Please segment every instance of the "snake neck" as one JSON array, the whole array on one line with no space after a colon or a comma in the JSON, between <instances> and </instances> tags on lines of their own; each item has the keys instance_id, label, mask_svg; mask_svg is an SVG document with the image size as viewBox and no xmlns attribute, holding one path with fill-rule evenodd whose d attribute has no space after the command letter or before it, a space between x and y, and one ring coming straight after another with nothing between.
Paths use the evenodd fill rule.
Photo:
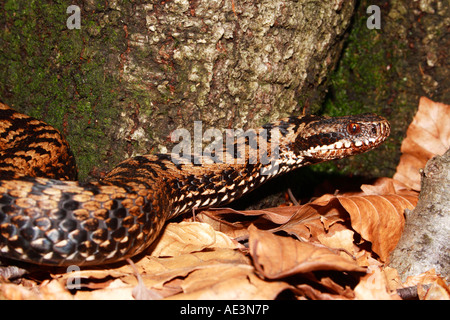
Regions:
<instances>
[{"instance_id":1,"label":"snake neck","mask_svg":"<svg viewBox=\"0 0 450 320\"><path fill-rule=\"evenodd\" d=\"M103 179L102 183L125 186L143 187L154 191L154 196L158 196L157 202L163 201L168 205L155 208L168 219L193 210L221 206L239 198L244 194L254 189L275 176L293 170L303 164L303 158L296 157L293 159L291 154L284 150L280 155L280 138L278 129L271 128L271 130L261 128L257 130L248 130L244 135L236 136L231 146L223 146L219 144L205 151L202 155L186 154L167 154L145 155L132 158L121 163L115 168Z\"/></svg>"},{"instance_id":2,"label":"snake neck","mask_svg":"<svg viewBox=\"0 0 450 320\"><path fill-rule=\"evenodd\" d=\"M388 137L390 129L389 124L384 118L370 114L365 115L330 118L314 116L294 117L285 118L256 130L248 130L245 135L237 136L231 144L224 146L216 145L200 156L188 154L163 154L139 156L123 162L107 175L104 181L112 184L139 185L152 190L158 190L159 201L164 201L167 205L161 213L169 219L191 210L225 205L273 178L303 166L321 162L355 155L377 147Z\"/></svg>"}]
</instances>

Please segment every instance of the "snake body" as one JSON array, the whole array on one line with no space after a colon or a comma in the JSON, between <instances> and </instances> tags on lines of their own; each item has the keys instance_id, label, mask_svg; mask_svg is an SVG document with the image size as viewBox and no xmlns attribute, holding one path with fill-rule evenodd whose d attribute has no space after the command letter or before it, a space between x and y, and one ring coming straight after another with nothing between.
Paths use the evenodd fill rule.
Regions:
<instances>
[{"instance_id":1,"label":"snake body","mask_svg":"<svg viewBox=\"0 0 450 320\"><path fill-rule=\"evenodd\" d=\"M125 160L108 173L101 181L90 183L80 183L76 181L76 166L68 144L57 130L43 122L17 112L0 102L0 257L46 265L94 265L116 262L140 253L156 239L167 220L196 208L218 207L236 199L274 177L305 165L346 157L373 149L386 139L390 131L389 123L382 117L372 114L331 118L315 116L290 117L273 122L253 131L255 137L276 129L279 134L278 149L270 149L274 139L269 133L265 139L273 161L265 162L254 156L261 147L250 142L248 136L244 144L236 143L215 156L231 157L232 161L217 162L191 156L183 160L197 160L180 162L169 154L142 155Z\"/></svg>"}]
</instances>

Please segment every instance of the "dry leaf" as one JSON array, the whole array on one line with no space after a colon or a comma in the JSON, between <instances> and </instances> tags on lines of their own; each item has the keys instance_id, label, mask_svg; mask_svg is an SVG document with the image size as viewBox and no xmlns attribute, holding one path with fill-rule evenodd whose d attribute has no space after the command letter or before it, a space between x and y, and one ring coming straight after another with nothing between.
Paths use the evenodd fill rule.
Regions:
<instances>
[{"instance_id":1,"label":"dry leaf","mask_svg":"<svg viewBox=\"0 0 450 320\"><path fill-rule=\"evenodd\" d=\"M412 189L420 191L420 177L419 170L423 168L428 160L437 155L442 155L450 146L450 106L440 103L438 103L424 97L421 97L418 110L414 118L407 131L407 135L402 143L401 148L402 155L395 174L394 179L402 182Z\"/></svg>"},{"instance_id":2,"label":"dry leaf","mask_svg":"<svg viewBox=\"0 0 450 320\"><path fill-rule=\"evenodd\" d=\"M182 288L183 282L189 275L197 270L207 269L210 277L216 277L222 273L217 273L216 268L226 266L230 268L240 265L250 267L249 259L242 253L238 251L230 249L213 249L205 252L197 252L168 258L146 257L137 262L136 266L146 287L153 290L160 290L159 293L164 296L169 296L165 293L171 293L171 295L176 291L181 292ZM180 283L175 284L178 288L174 288L173 279L183 279Z\"/></svg>"},{"instance_id":3,"label":"dry leaf","mask_svg":"<svg viewBox=\"0 0 450 320\"><path fill-rule=\"evenodd\" d=\"M248 216L257 216L272 222L276 224L282 224L288 221L291 217L293 213L291 207L278 207L274 208L270 208L262 210L243 210L239 211L228 208L209 210L214 211L217 215L234 213L235 214L243 215Z\"/></svg>"},{"instance_id":4,"label":"dry leaf","mask_svg":"<svg viewBox=\"0 0 450 320\"><path fill-rule=\"evenodd\" d=\"M206 210L196 215L195 219L201 222L209 224L215 230L227 235L229 237L233 239L237 239L247 237L248 235L247 227L249 222L247 221L228 221L231 220L227 218L227 214L225 212L223 218L221 213L219 214L219 210Z\"/></svg>"},{"instance_id":5,"label":"dry leaf","mask_svg":"<svg viewBox=\"0 0 450 320\"><path fill-rule=\"evenodd\" d=\"M403 192L401 186L395 186L392 181L386 180L379 185L372 187L366 185L365 190L372 195L361 195L353 196L341 195L337 196L325 195L311 203L300 206L290 221L271 231L284 231L302 240L309 241L316 239L323 240L331 236L329 229L338 222L344 222L346 215L350 217L352 228L361 235L363 239L372 243L372 250L385 262L390 252L394 249L400 238L404 225L404 209L414 209L418 199L418 193L407 191ZM401 193L398 194L374 195L378 192L387 190ZM342 248L347 250L354 247L347 242ZM332 247L337 249L339 244L336 242ZM330 242L321 242L330 246ZM348 252L356 252L352 250Z\"/></svg>"},{"instance_id":6,"label":"dry leaf","mask_svg":"<svg viewBox=\"0 0 450 320\"><path fill-rule=\"evenodd\" d=\"M8 299L9 300L36 300L41 299L41 295L37 292L28 287L16 284L8 283L2 283L0 286L0 299L4 300Z\"/></svg>"},{"instance_id":7,"label":"dry leaf","mask_svg":"<svg viewBox=\"0 0 450 320\"><path fill-rule=\"evenodd\" d=\"M218 265L211 269L203 269L195 271L186 278L182 285L184 293L170 298L173 299L219 299L223 300L250 299L274 299L280 292L289 287L289 284L282 282L266 282L258 278L254 273L253 267L248 265L239 265L237 264L233 266L227 265Z\"/></svg>"},{"instance_id":8,"label":"dry leaf","mask_svg":"<svg viewBox=\"0 0 450 320\"><path fill-rule=\"evenodd\" d=\"M319 235L318 239L320 243L330 248L338 249L342 249L346 250L349 254L355 255L359 250L354 243L354 231L348 229L341 225L339 225L340 227L335 229L341 229L339 230L333 230L333 232L324 233Z\"/></svg>"},{"instance_id":9,"label":"dry leaf","mask_svg":"<svg viewBox=\"0 0 450 320\"><path fill-rule=\"evenodd\" d=\"M372 185L363 184L360 188L363 193L354 195L381 195L390 194L409 195L416 196L419 194L415 191L413 191L407 186L401 182L392 178L382 177L376 180Z\"/></svg>"},{"instance_id":10,"label":"dry leaf","mask_svg":"<svg viewBox=\"0 0 450 320\"><path fill-rule=\"evenodd\" d=\"M197 214L196 217L199 221L207 223L212 226L215 230L219 231L234 239L241 239L248 238L248 227L253 224L263 229L269 229L277 225L287 222L297 210L293 207L278 207L261 210L243 210L239 211L228 208L218 209L210 209Z\"/></svg>"},{"instance_id":11,"label":"dry leaf","mask_svg":"<svg viewBox=\"0 0 450 320\"><path fill-rule=\"evenodd\" d=\"M121 279L116 279L112 281L104 288L92 291L77 291L75 298L85 300L89 299L90 300L129 300L134 299L132 292L133 290L133 286L129 284L125 283Z\"/></svg>"},{"instance_id":12,"label":"dry leaf","mask_svg":"<svg viewBox=\"0 0 450 320\"><path fill-rule=\"evenodd\" d=\"M215 269L216 273L214 276L209 272L205 273L203 269L195 272L187 278L184 287L185 293L170 297L170 299L179 299L186 300L197 299L236 300L249 300L272 299L276 298L279 293L284 290L290 288L290 285L284 282L278 281L267 282L262 280L253 273L253 268L249 266L243 267L236 266L232 267L229 266L222 269Z\"/></svg>"},{"instance_id":13,"label":"dry leaf","mask_svg":"<svg viewBox=\"0 0 450 320\"><path fill-rule=\"evenodd\" d=\"M427 290L425 295L423 296L423 300L450 300L450 293L449 288L448 286L443 284L433 283L429 289Z\"/></svg>"},{"instance_id":14,"label":"dry leaf","mask_svg":"<svg viewBox=\"0 0 450 320\"><path fill-rule=\"evenodd\" d=\"M379 266L370 265L367 270L367 273L360 281L354 290L356 299L363 300L397 300L401 298L397 294L390 292L385 274L384 273Z\"/></svg>"},{"instance_id":15,"label":"dry leaf","mask_svg":"<svg viewBox=\"0 0 450 320\"><path fill-rule=\"evenodd\" d=\"M345 212L341 206L335 204L339 204L333 195L325 195L312 202L302 206L288 207L296 210L294 214L286 224L272 230L273 231L284 231L291 235L295 235L298 239L306 241L319 236L327 231L330 226L337 222L343 222L344 220Z\"/></svg>"},{"instance_id":16,"label":"dry leaf","mask_svg":"<svg viewBox=\"0 0 450 320\"><path fill-rule=\"evenodd\" d=\"M144 267L140 261L143 272L142 278L147 287L156 290L161 289L160 293L164 294L166 286L170 286L170 293L174 291L172 280L176 277L183 279L175 284L181 293L174 295L166 295L172 299L273 299L281 291L290 286L285 283L268 283L258 279L254 274L254 269L247 258L239 251L228 249L215 249L214 251L198 252L170 258L164 258L148 257Z\"/></svg>"},{"instance_id":17,"label":"dry leaf","mask_svg":"<svg viewBox=\"0 0 450 320\"><path fill-rule=\"evenodd\" d=\"M346 299L350 299L344 296L333 294L327 292L323 292L319 290L313 286L308 284L299 284L298 286L297 284L295 291L300 298L301 299L306 299L303 297L307 297L308 299L315 300L333 300L340 299L338 300Z\"/></svg>"},{"instance_id":18,"label":"dry leaf","mask_svg":"<svg viewBox=\"0 0 450 320\"><path fill-rule=\"evenodd\" d=\"M346 210L350 216L353 229L360 234L362 238L372 243L372 250L379 256L382 261L386 261L389 257L389 253L395 248L401 236L405 221L404 216L404 208L413 209L417 203L418 198L413 196L392 194L382 196L378 195L360 196L352 196L348 197L342 196L337 197L340 203Z\"/></svg>"},{"instance_id":19,"label":"dry leaf","mask_svg":"<svg viewBox=\"0 0 450 320\"><path fill-rule=\"evenodd\" d=\"M169 223L166 227L159 241L151 249L151 256L175 256L197 251L200 251L206 248L211 248L215 247L224 248L239 248L241 245L237 242L231 239L222 233L216 231L209 225L205 223L193 222L183 222L177 223Z\"/></svg>"},{"instance_id":20,"label":"dry leaf","mask_svg":"<svg viewBox=\"0 0 450 320\"><path fill-rule=\"evenodd\" d=\"M259 230L252 226L249 228L250 236L249 242L250 252L253 259L255 267L265 278L272 279L278 279L295 274L321 270L356 271L364 271L365 269L357 265L355 261L348 257L344 257L334 250L321 246L314 245L310 243L299 241L289 237L284 237L275 235L271 232Z\"/></svg>"}]
</instances>

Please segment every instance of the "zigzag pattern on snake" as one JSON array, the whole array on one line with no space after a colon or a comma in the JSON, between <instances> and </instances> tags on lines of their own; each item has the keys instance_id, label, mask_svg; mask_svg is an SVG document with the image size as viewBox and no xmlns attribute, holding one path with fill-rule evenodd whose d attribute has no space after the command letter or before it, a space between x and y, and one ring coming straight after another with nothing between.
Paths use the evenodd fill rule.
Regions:
<instances>
[{"instance_id":1,"label":"zigzag pattern on snake","mask_svg":"<svg viewBox=\"0 0 450 320\"><path fill-rule=\"evenodd\" d=\"M244 159L223 163L211 161L197 161L173 162L170 154L143 155L128 159L118 165L100 181L92 183L80 183L76 181L76 168L73 156L66 141L56 129L40 121L19 113L0 103L0 257L46 265L94 265L116 262L141 253L156 239L167 220L196 208L216 207L229 203L274 177L302 166L345 157L364 152L377 147L389 136L390 124L382 117L372 114L332 118L313 116L289 117L264 126L254 131L256 137L275 128L279 134L279 149L269 154L274 160L267 163L253 157L260 147L249 142L248 136L245 144L233 144L233 150L225 149L220 156ZM273 139L269 133L267 139L268 151Z\"/></svg>"}]
</instances>

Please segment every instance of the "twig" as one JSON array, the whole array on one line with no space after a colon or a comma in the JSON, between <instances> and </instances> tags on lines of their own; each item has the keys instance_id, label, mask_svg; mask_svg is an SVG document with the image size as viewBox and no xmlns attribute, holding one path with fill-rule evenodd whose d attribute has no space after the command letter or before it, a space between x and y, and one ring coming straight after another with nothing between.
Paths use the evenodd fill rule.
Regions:
<instances>
[{"instance_id":1,"label":"twig","mask_svg":"<svg viewBox=\"0 0 450 320\"><path fill-rule=\"evenodd\" d=\"M418 287L417 285L409 287L401 288L400 288L396 290L398 295L404 300L415 300L419 299L418 291ZM431 284L425 284L420 286L426 291L431 287Z\"/></svg>"},{"instance_id":2,"label":"twig","mask_svg":"<svg viewBox=\"0 0 450 320\"><path fill-rule=\"evenodd\" d=\"M288 188L287 190L290 200L295 204L293 205L299 206L300 204L295 197L292 192L290 188Z\"/></svg>"}]
</instances>

